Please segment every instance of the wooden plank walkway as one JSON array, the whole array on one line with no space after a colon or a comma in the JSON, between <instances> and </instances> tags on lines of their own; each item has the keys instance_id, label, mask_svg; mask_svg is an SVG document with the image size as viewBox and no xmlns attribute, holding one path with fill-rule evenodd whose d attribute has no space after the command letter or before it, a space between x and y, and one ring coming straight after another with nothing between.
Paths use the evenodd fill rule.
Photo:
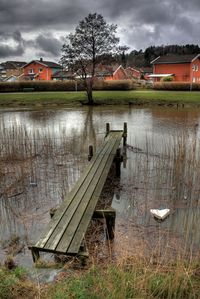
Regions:
<instances>
[{"instance_id":1,"label":"wooden plank walkway","mask_svg":"<svg viewBox=\"0 0 200 299\"><path fill-rule=\"evenodd\" d=\"M97 202L100 196L108 174L123 136L125 136L124 131L107 131L107 135L105 138L104 142L97 152L90 161L88 166L77 182L72 190L57 210L37 243L33 246L28 247L32 250L33 260L36 261L39 257L39 251L49 252L59 254L76 255L79 253L81 244L96 207Z\"/></svg>"}]
</instances>

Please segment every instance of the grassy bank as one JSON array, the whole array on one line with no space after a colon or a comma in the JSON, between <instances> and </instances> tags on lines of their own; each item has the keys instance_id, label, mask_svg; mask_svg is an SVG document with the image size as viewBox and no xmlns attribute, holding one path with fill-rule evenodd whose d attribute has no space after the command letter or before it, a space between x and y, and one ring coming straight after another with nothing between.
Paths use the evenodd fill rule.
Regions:
<instances>
[{"instance_id":1,"label":"grassy bank","mask_svg":"<svg viewBox=\"0 0 200 299\"><path fill-rule=\"evenodd\" d=\"M70 272L66 269L61 272L53 283L43 284L38 279L37 283L27 279L27 275L20 267L13 270L7 270L2 268L0 271L0 298L13 299L22 298L60 299L77 298L86 299L90 298L99 299L125 299L138 298L143 299L147 298L172 299L198 299L200 292L200 275L198 266L187 266L181 263L171 266L163 266L147 264L143 261L142 264L128 260L118 265L109 265L105 267L92 266L89 270L76 271Z\"/></svg>"},{"instance_id":2,"label":"grassy bank","mask_svg":"<svg viewBox=\"0 0 200 299\"><path fill-rule=\"evenodd\" d=\"M95 101L100 104L130 104L128 103L137 104L143 104L162 105L182 103L187 104L185 103L200 105L200 92L172 91L141 90L134 90L132 91L94 91L94 97ZM0 106L8 107L9 106L13 107L20 106L29 106L68 105L73 106L82 104L79 102L86 100L86 96L85 92L27 92L25 93L0 93Z\"/></svg>"}]
</instances>

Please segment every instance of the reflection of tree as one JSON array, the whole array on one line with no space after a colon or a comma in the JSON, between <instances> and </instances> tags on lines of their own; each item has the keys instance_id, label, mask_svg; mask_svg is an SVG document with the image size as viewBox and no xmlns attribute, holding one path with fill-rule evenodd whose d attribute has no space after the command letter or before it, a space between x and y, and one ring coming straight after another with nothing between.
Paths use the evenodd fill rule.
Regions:
<instances>
[{"instance_id":1,"label":"reflection of tree","mask_svg":"<svg viewBox=\"0 0 200 299\"><path fill-rule=\"evenodd\" d=\"M93 108L94 107L90 106L88 108L86 117L83 128L82 141L81 149L84 150L84 147L89 145L88 144L87 142L88 140L92 141L92 144L94 148L94 153L96 150L96 134L93 121Z\"/></svg>"}]
</instances>

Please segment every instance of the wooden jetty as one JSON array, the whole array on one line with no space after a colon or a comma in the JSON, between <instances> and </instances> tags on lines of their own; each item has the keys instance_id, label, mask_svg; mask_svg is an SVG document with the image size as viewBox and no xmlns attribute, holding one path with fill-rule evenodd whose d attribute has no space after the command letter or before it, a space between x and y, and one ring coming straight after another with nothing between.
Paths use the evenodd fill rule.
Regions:
<instances>
[{"instance_id":1,"label":"wooden jetty","mask_svg":"<svg viewBox=\"0 0 200 299\"><path fill-rule=\"evenodd\" d=\"M96 206L112 164L114 162L116 166L116 175L120 177L120 166L122 159L119 146L123 137L123 144L126 145L127 131L127 124L124 122L124 130L110 130L109 124L106 124L106 134L104 142L97 152L93 156L93 149L90 145L88 159L90 161L88 166L64 201L62 203L58 209L51 215L52 217L44 232L37 243L33 246L28 246L32 253L34 263L38 260L40 251L81 257L87 257L86 247L84 241L84 237L89 224L93 217L100 218L105 218L108 230L108 236L110 239L114 238L115 210L111 209L107 210L95 210Z\"/></svg>"}]
</instances>

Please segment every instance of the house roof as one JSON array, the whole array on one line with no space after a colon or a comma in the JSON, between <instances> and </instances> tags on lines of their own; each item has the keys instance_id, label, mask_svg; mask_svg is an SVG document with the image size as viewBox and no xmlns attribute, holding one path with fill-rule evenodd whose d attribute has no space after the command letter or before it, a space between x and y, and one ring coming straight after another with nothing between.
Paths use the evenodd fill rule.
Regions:
<instances>
[{"instance_id":1,"label":"house roof","mask_svg":"<svg viewBox=\"0 0 200 299\"><path fill-rule=\"evenodd\" d=\"M135 71L139 73L142 71L138 68L134 66L130 67L128 67L124 70L129 71Z\"/></svg>"},{"instance_id":2,"label":"house roof","mask_svg":"<svg viewBox=\"0 0 200 299\"><path fill-rule=\"evenodd\" d=\"M192 54L188 55L166 55L160 56L155 59L150 63L152 64L169 64L186 63L190 63L196 59L199 58L200 54Z\"/></svg>"},{"instance_id":3,"label":"house roof","mask_svg":"<svg viewBox=\"0 0 200 299\"><path fill-rule=\"evenodd\" d=\"M134 72L138 73L139 78L141 75L141 70L139 68L133 67L129 67L125 69L126 73L130 79L136 77L134 74L136 73Z\"/></svg>"},{"instance_id":4,"label":"house roof","mask_svg":"<svg viewBox=\"0 0 200 299\"><path fill-rule=\"evenodd\" d=\"M149 66L145 67L141 67L141 69L140 69L143 74L152 73L153 72L153 68L151 67L147 67Z\"/></svg>"},{"instance_id":5,"label":"house roof","mask_svg":"<svg viewBox=\"0 0 200 299\"><path fill-rule=\"evenodd\" d=\"M51 68L62 68L62 66L57 63L49 61L39 61L41 60L37 61L37 62L42 63L47 66Z\"/></svg>"},{"instance_id":6,"label":"house roof","mask_svg":"<svg viewBox=\"0 0 200 299\"><path fill-rule=\"evenodd\" d=\"M15 69L23 67L26 63L27 62L17 61L7 61L0 64L4 69Z\"/></svg>"},{"instance_id":7,"label":"house roof","mask_svg":"<svg viewBox=\"0 0 200 299\"><path fill-rule=\"evenodd\" d=\"M38 63L44 66L51 68L58 68L62 69L62 66L54 62L50 61L46 61L42 59L38 60L33 60L23 66L24 67L25 67L34 62L37 63Z\"/></svg>"},{"instance_id":8,"label":"house roof","mask_svg":"<svg viewBox=\"0 0 200 299\"><path fill-rule=\"evenodd\" d=\"M3 80L3 81L7 82L5 81L8 81L13 78L13 79L17 79L18 77L19 76L12 75L8 77Z\"/></svg>"},{"instance_id":9,"label":"house roof","mask_svg":"<svg viewBox=\"0 0 200 299\"><path fill-rule=\"evenodd\" d=\"M61 70L62 71L58 71L52 75L52 78L62 78L60 79L65 78L74 78L75 76L72 72L64 70L63 71Z\"/></svg>"},{"instance_id":10,"label":"house roof","mask_svg":"<svg viewBox=\"0 0 200 299\"><path fill-rule=\"evenodd\" d=\"M98 77L112 76L114 71L115 71L116 67L115 69L115 66L107 65L100 64L96 67L95 74Z\"/></svg>"}]
</instances>

